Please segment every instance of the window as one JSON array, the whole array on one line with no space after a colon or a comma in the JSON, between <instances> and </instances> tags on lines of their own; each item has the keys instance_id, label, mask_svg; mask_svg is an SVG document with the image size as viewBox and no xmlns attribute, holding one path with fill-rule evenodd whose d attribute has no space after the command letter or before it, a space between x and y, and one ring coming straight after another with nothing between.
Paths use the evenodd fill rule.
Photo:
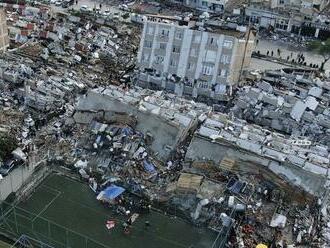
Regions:
<instances>
[{"instance_id":1,"label":"window","mask_svg":"<svg viewBox=\"0 0 330 248\"><path fill-rule=\"evenodd\" d=\"M177 60L172 58L170 61L170 66L174 66L172 67L177 66Z\"/></svg>"},{"instance_id":2,"label":"window","mask_svg":"<svg viewBox=\"0 0 330 248\"><path fill-rule=\"evenodd\" d=\"M222 63L225 64L229 64L230 62L230 57L227 55L222 55L221 60Z\"/></svg>"},{"instance_id":3,"label":"window","mask_svg":"<svg viewBox=\"0 0 330 248\"><path fill-rule=\"evenodd\" d=\"M212 37L208 38L208 44L211 45L216 45L216 43L217 39L215 37Z\"/></svg>"},{"instance_id":4,"label":"window","mask_svg":"<svg viewBox=\"0 0 330 248\"><path fill-rule=\"evenodd\" d=\"M158 64L162 64L164 60L164 57L160 56L156 56L155 59L155 63Z\"/></svg>"},{"instance_id":5,"label":"window","mask_svg":"<svg viewBox=\"0 0 330 248\"><path fill-rule=\"evenodd\" d=\"M201 88L208 89L209 87L208 82L199 82L198 87Z\"/></svg>"},{"instance_id":6,"label":"window","mask_svg":"<svg viewBox=\"0 0 330 248\"><path fill-rule=\"evenodd\" d=\"M175 35L175 38L178 39L182 39L183 34L182 33L181 31L177 31Z\"/></svg>"},{"instance_id":7,"label":"window","mask_svg":"<svg viewBox=\"0 0 330 248\"><path fill-rule=\"evenodd\" d=\"M220 69L219 72L219 76L222 77L226 77L227 73L227 70L225 69Z\"/></svg>"},{"instance_id":8,"label":"window","mask_svg":"<svg viewBox=\"0 0 330 248\"><path fill-rule=\"evenodd\" d=\"M174 45L172 49L172 52L175 53L180 53L180 48L181 47L177 46Z\"/></svg>"},{"instance_id":9,"label":"window","mask_svg":"<svg viewBox=\"0 0 330 248\"><path fill-rule=\"evenodd\" d=\"M197 52L196 48L192 48L190 52L190 56L196 57L197 56Z\"/></svg>"},{"instance_id":10,"label":"window","mask_svg":"<svg viewBox=\"0 0 330 248\"><path fill-rule=\"evenodd\" d=\"M144 47L147 48L152 48L152 42L150 41L145 41L144 43Z\"/></svg>"},{"instance_id":11,"label":"window","mask_svg":"<svg viewBox=\"0 0 330 248\"><path fill-rule=\"evenodd\" d=\"M226 92L226 85L222 84L217 84L215 88L215 92L219 94L225 94Z\"/></svg>"},{"instance_id":12,"label":"window","mask_svg":"<svg viewBox=\"0 0 330 248\"><path fill-rule=\"evenodd\" d=\"M202 74L204 75L208 75L208 76L213 74L213 72L214 66L212 65L203 65L202 70Z\"/></svg>"},{"instance_id":13,"label":"window","mask_svg":"<svg viewBox=\"0 0 330 248\"><path fill-rule=\"evenodd\" d=\"M148 62L150 57L150 55L146 53L145 53L143 54L142 55L142 62Z\"/></svg>"},{"instance_id":14,"label":"window","mask_svg":"<svg viewBox=\"0 0 330 248\"><path fill-rule=\"evenodd\" d=\"M159 49L164 50L166 49L166 43L160 43L159 45Z\"/></svg>"},{"instance_id":15,"label":"window","mask_svg":"<svg viewBox=\"0 0 330 248\"><path fill-rule=\"evenodd\" d=\"M147 34L152 35L153 35L154 29L154 27L148 27L147 30Z\"/></svg>"},{"instance_id":16,"label":"window","mask_svg":"<svg viewBox=\"0 0 330 248\"><path fill-rule=\"evenodd\" d=\"M281 5L285 3L284 0L280 0L279 2Z\"/></svg>"},{"instance_id":17,"label":"window","mask_svg":"<svg viewBox=\"0 0 330 248\"><path fill-rule=\"evenodd\" d=\"M214 63L216 62L217 52L215 51L210 50L206 50L205 55L204 62L209 62Z\"/></svg>"},{"instance_id":18,"label":"window","mask_svg":"<svg viewBox=\"0 0 330 248\"><path fill-rule=\"evenodd\" d=\"M162 29L161 32L161 36L168 37L169 35L169 30L165 29Z\"/></svg>"},{"instance_id":19,"label":"window","mask_svg":"<svg viewBox=\"0 0 330 248\"><path fill-rule=\"evenodd\" d=\"M208 6L208 2L206 1L202 1L202 6L207 7Z\"/></svg>"},{"instance_id":20,"label":"window","mask_svg":"<svg viewBox=\"0 0 330 248\"><path fill-rule=\"evenodd\" d=\"M187 69L188 70L193 70L195 65L194 64L193 62L188 62Z\"/></svg>"},{"instance_id":21,"label":"window","mask_svg":"<svg viewBox=\"0 0 330 248\"><path fill-rule=\"evenodd\" d=\"M226 48L231 49L232 47L232 43L233 45L232 41L225 40L223 46Z\"/></svg>"},{"instance_id":22,"label":"window","mask_svg":"<svg viewBox=\"0 0 330 248\"><path fill-rule=\"evenodd\" d=\"M199 35L195 35L194 37L194 41L195 43L199 43L201 40L201 36Z\"/></svg>"}]
</instances>

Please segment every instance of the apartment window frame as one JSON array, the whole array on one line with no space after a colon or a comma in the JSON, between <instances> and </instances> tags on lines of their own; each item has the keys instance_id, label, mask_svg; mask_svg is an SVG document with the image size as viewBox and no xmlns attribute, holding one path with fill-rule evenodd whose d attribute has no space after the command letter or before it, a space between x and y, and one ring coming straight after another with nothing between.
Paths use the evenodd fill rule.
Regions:
<instances>
[{"instance_id":1,"label":"apartment window frame","mask_svg":"<svg viewBox=\"0 0 330 248\"><path fill-rule=\"evenodd\" d=\"M202 74L206 76L210 76L213 75L214 71L214 67L216 67L212 64L203 64L202 67Z\"/></svg>"},{"instance_id":2,"label":"apartment window frame","mask_svg":"<svg viewBox=\"0 0 330 248\"><path fill-rule=\"evenodd\" d=\"M233 42L230 40L224 40L223 44L223 48L224 47L228 49L232 49L233 45Z\"/></svg>"},{"instance_id":3,"label":"apartment window frame","mask_svg":"<svg viewBox=\"0 0 330 248\"><path fill-rule=\"evenodd\" d=\"M149 40L145 40L144 43L144 48L152 48L152 46L153 42Z\"/></svg>"},{"instance_id":4,"label":"apartment window frame","mask_svg":"<svg viewBox=\"0 0 330 248\"><path fill-rule=\"evenodd\" d=\"M172 50L173 53L180 53L181 49L181 47L176 45L173 45Z\"/></svg>"},{"instance_id":5,"label":"apartment window frame","mask_svg":"<svg viewBox=\"0 0 330 248\"><path fill-rule=\"evenodd\" d=\"M143 53L142 55L141 62L143 62L144 63L149 61L150 59L150 54L148 53Z\"/></svg>"},{"instance_id":6,"label":"apartment window frame","mask_svg":"<svg viewBox=\"0 0 330 248\"><path fill-rule=\"evenodd\" d=\"M164 60L164 57L159 55L156 55L155 58L155 64L163 64Z\"/></svg>"},{"instance_id":7,"label":"apartment window frame","mask_svg":"<svg viewBox=\"0 0 330 248\"><path fill-rule=\"evenodd\" d=\"M207 89L209 89L209 83L206 81L200 81L198 84L198 88Z\"/></svg>"},{"instance_id":8,"label":"apartment window frame","mask_svg":"<svg viewBox=\"0 0 330 248\"><path fill-rule=\"evenodd\" d=\"M221 58L221 63L226 64L230 64L231 60L231 59L229 55L222 55Z\"/></svg>"},{"instance_id":9,"label":"apartment window frame","mask_svg":"<svg viewBox=\"0 0 330 248\"><path fill-rule=\"evenodd\" d=\"M208 1L202 1L202 6L204 7L208 7Z\"/></svg>"},{"instance_id":10,"label":"apartment window frame","mask_svg":"<svg viewBox=\"0 0 330 248\"><path fill-rule=\"evenodd\" d=\"M169 29L162 28L160 31L161 31L160 34L161 37L169 37Z\"/></svg>"},{"instance_id":11,"label":"apartment window frame","mask_svg":"<svg viewBox=\"0 0 330 248\"><path fill-rule=\"evenodd\" d=\"M181 40L183 37L183 32L181 31L176 31L175 35L175 39Z\"/></svg>"},{"instance_id":12,"label":"apartment window frame","mask_svg":"<svg viewBox=\"0 0 330 248\"><path fill-rule=\"evenodd\" d=\"M190 52L190 56L193 57L197 57L198 56L197 51L199 51L195 48L191 48Z\"/></svg>"},{"instance_id":13,"label":"apartment window frame","mask_svg":"<svg viewBox=\"0 0 330 248\"><path fill-rule=\"evenodd\" d=\"M187 66L187 70L189 71L193 71L193 70L195 67L195 63L193 62L188 62Z\"/></svg>"},{"instance_id":14,"label":"apartment window frame","mask_svg":"<svg viewBox=\"0 0 330 248\"><path fill-rule=\"evenodd\" d=\"M196 43L200 43L201 41L201 36L202 38L201 34L198 34L194 35L194 37L193 42Z\"/></svg>"},{"instance_id":15,"label":"apartment window frame","mask_svg":"<svg viewBox=\"0 0 330 248\"><path fill-rule=\"evenodd\" d=\"M149 35L153 35L154 34L154 30L155 28L151 26L150 26L148 27L147 28L147 34Z\"/></svg>"},{"instance_id":16,"label":"apartment window frame","mask_svg":"<svg viewBox=\"0 0 330 248\"><path fill-rule=\"evenodd\" d=\"M170 60L170 66L172 67L176 67L178 65L178 61L176 59L172 58Z\"/></svg>"},{"instance_id":17,"label":"apartment window frame","mask_svg":"<svg viewBox=\"0 0 330 248\"><path fill-rule=\"evenodd\" d=\"M208 43L207 41L208 45L213 46L217 46L217 43L218 39L216 37L212 36L208 38Z\"/></svg>"},{"instance_id":18,"label":"apartment window frame","mask_svg":"<svg viewBox=\"0 0 330 248\"><path fill-rule=\"evenodd\" d=\"M166 50L166 48L167 44L162 42L160 43L159 44L159 49L162 50Z\"/></svg>"},{"instance_id":19,"label":"apartment window frame","mask_svg":"<svg viewBox=\"0 0 330 248\"><path fill-rule=\"evenodd\" d=\"M224 78L228 77L227 76L227 72L228 74L227 69L219 69L218 76Z\"/></svg>"}]
</instances>

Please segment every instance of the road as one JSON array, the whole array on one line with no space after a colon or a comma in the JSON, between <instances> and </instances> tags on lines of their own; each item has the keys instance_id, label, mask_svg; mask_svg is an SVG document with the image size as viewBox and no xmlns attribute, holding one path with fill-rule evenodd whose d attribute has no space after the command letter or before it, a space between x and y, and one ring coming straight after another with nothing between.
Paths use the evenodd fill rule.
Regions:
<instances>
[{"instance_id":1,"label":"road","mask_svg":"<svg viewBox=\"0 0 330 248\"><path fill-rule=\"evenodd\" d=\"M305 57L305 60L308 66L311 62L313 64L317 64L320 66L323 60L322 56L316 54L309 51L306 51L306 49L297 48L284 43L274 41L264 40L260 40L255 50L255 52L259 50L261 54L266 54L268 50L269 51L274 51L274 56L278 57L277 56L277 49L279 48L281 52L281 57L285 59L289 56L290 56L290 61L292 58L296 59L298 53L303 53ZM274 67L278 67L277 65L273 65L270 63L266 63L262 60L258 60L254 59L251 64L254 68L263 69L267 69L268 66ZM326 64L325 65L325 70L329 70L330 72L330 62ZM291 57L291 52L293 56ZM279 67L281 68L280 64Z\"/></svg>"}]
</instances>

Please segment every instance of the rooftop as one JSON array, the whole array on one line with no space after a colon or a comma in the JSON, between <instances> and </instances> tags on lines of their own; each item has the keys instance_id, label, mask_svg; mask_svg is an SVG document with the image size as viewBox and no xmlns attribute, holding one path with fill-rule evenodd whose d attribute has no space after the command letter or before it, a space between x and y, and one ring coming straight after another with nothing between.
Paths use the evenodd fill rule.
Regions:
<instances>
[{"instance_id":1,"label":"rooftop","mask_svg":"<svg viewBox=\"0 0 330 248\"><path fill-rule=\"evenodd\" d=\"M153 15L148 17L147 22L152 23L160 23L168 25L175 25L179 27L208 32L213 33L221 34L238 38L243 38L248 30L246 26L241 26L236 23L219 20L191 20L187 21L183 20L179 20L178 18L173 17L159 16Z\"/></svg>"}]
</instances>

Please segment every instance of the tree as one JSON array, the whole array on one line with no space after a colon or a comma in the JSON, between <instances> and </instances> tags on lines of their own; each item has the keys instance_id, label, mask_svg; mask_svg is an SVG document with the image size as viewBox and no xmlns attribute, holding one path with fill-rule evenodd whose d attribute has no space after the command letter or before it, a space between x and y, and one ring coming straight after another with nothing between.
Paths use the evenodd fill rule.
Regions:
<instances>
[{"instance_id":1,"label":"tree","mask_svg":"<svg viewBox=\"0 0 330 248\"><path fill-rule=\"evenodd\" d=\"M0 135L0 161L6 159L10 154L17 146L17 144L15 138L9 135Z\"/></svg>"},{"instance_id":2,"label":"tree","mask_svg":"<svg viewBox=\"0 0 330 248\"><path fill-rule=\"evenodd\" d=\"M313 51L314 51L322 56L324 60L323 61L321 64L320 70L322 71L324 70L324 66L330 59L330 38L329 38L325 41L315 41L311 42L308 44L308 48Z\"/></svg>"}]
</instances>

